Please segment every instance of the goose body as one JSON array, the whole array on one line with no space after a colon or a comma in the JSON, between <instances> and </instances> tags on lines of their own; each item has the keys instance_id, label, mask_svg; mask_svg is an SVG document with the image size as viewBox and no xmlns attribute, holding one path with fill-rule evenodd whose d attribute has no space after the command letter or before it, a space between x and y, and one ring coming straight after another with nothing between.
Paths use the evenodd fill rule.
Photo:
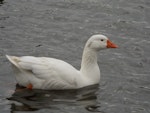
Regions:
<instances>
[{"instance_id":1,"label":"goose body","mask_svg":"<svg viewBox=\"0 0 150 113\"><path fill-rule=\"evenodd\" d=\"M80 70L75 69L73 66L64 61L58 59L45 57L24 56L20 57L6 55L6 56L11 63L12 63L15 74L16 81L17 81L19 85L27 87L30 85L33 86L30 88L37 89L45 89L49 90L53 89L57 90L58 89L75 89L84 87L89 85L98 84L100 80L100 71L99 67L97 63L97 52L102 49L109 48L116 48L117 46L109 40L106 36L102 35L93 35L87 42L84 49L82 57L81 68Z\"/></svg>"}]
</instances>

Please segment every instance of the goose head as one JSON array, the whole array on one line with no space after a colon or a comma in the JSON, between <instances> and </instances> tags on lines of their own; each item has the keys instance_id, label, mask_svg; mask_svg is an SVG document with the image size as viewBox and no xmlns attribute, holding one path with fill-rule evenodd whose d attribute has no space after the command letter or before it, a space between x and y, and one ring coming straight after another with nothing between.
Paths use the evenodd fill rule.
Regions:
<instances>
[{"instance_id":1,"label":"goose head","mask_svg":"<svg viewBox=\"0 0 150 113\"><path fill-rule=\"evenodd\" d=\"M117 48L118 46L109 40L106 36L98 34L99 35L94 35L90 37L86 44L86 47L90 49L98 51L102 49L111 48Z\"/></svg>"}]
</instances>

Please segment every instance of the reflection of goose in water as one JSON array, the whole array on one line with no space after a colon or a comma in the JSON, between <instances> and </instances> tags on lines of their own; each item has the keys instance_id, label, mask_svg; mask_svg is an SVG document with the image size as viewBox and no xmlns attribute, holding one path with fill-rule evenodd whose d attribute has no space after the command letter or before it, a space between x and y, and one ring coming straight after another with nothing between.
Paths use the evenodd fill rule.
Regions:
<instances>
[{"instance_id":1,"label":"reflection of goose in water","mask_svg":"<svg viewBox=\"0 0 150 113\"><path fill-rule=\"evenodd\" d=\"M20 103L22 103L22 105L18 105L14 102L13 104L12 102L12 108L11 106L12 111L31 111L43 109L57 110L64 109L64 107L72 107L76 108L81 107L85 109L83 110L93 111L97 110L98 107L96 102L97 98L96 93L98 90L98 85L94 85L90 86L76 90L58 90L54 91L54 90L49 91L43 90L30 90L26 89L26 90L17 91L12 95L13 96L7 99L11 101L16 101Z\"/></svg>"}]
</instances>

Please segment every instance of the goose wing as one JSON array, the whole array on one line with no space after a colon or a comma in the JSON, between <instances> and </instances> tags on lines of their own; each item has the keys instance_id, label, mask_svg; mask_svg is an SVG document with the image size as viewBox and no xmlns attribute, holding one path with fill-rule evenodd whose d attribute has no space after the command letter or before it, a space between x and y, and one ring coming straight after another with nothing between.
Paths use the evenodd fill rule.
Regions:
<instances>
[{"instance_id":1,"label":"goose wing","mask_svg":"<svg viewBox=\"0 0 150 113\"><path fill-rule=\"evenodd\" d=\"M67 63L61 60L56 59L52 58L42 57L24 56L23 57L7 56L7 57L18 70L20 70L20 72L31 73L30 75L34 77L29 77L31 79L29 80L32 84L33 82L33 86L36 88L36 83L35 80L38 79L42 81L41 85L37 85L40 89L65 89L76 88L76 77L79 73L78 72L74 67Z\"/></svg>"}]
</instances>

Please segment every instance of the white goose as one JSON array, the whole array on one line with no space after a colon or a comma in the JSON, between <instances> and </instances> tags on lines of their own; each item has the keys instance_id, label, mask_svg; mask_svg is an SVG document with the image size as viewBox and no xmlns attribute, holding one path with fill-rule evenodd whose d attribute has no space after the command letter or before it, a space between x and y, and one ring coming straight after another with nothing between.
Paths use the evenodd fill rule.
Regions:
<instances>
[{"instance_id":1,"label":"white goose","mask_svg":"<svg viewBox=\"0 0 150 113\"><path fill-rule=\"evenodd\" d=\"M16 81L17 81L19 85L24 86L30 89L45 89L49 90L54 89L54 90L61 89L75 89L84 87L89 85L98 84L100 80L100 71L99 67L97 63L97 55L98 51L107 48L117 48L117 45L116 45L109 40L106 36L102 35L94 35L90 37L85 46L82 57L81 69L79 70L75 69L72 65L68 64L68 63L58 59L45 57L21 56L23 57L10 56L6 55L9 61L13 64L15 75Z\"/></svg>"}]
</instances>

